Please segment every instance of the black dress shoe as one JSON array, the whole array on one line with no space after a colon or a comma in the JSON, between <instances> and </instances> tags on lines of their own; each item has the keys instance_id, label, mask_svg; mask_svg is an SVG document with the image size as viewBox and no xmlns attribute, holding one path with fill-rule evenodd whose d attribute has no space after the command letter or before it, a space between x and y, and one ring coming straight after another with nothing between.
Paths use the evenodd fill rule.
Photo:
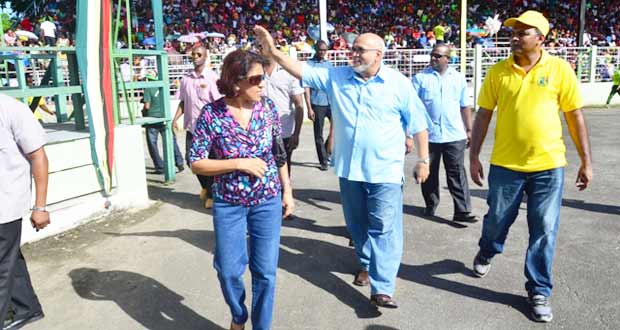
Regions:
<instances>
[{"instance_id":1,"label":"black dress shoe","mask_svg":"<svg viewBox=\"0 0 620 330\"><path fill-rule=\"evenodd\" d=\"M37 321L45 317L42 311L38 312L32 313L25 316L19 317L21 316L14 316L13 320L9 323L5 323L4 328L3 326L2 330L14 330L19 329L30 323Z\"/></svg>"},{"instance_id":2,"label":"black dress shoe","mask_svg":"<svg viewBox=\"0 0 620 330\"><path fill-rule=\"evenodd\" d=\"M181 165L176 165L176 169L177 167L178 172L180 172L184 171L185 168L183 164L179 164Z\"/></svg>"},{"instance_id":3,"label":"black dress shoe","mask_svg":"<svg viewBox=\"0 0 620 330\"><path fill-rule=\"evenodd\" d=\"M423 212L424 216L435 216L435 210L434 208L426 207Z\"/></svg>"},{"instance_id":4,"label":"black dress shoe","mask_svg":"<svg viewBox=\"0 0 620 330\"><path fill-rule=\"evenodd\" d=\"M464 213L466 214L455 214L453 217L453 221L458 222L463 222L474 223L478 221L478 219L476 216L469 213Z\"/></svg>"},{"instance_id":5,"label":"black dress shoe","mask_svg":"<svg viewBox=\"0 0 620 330\"><path fill-rule=\"evenodd\" d=\"M373 305L380 307L395 309L399 307L398 306L396 302L389 296L384 294L376 294L371 296L370 300Z\"/></svg>"},{"instance_id":6,"label":"black dress shoe","mask_svg":"<svg viewBox=\"0 0 620 330\"><path fill-rule=\"evenodd\" d=\"M328 164L326 163L324 163L320 165L320 170L323 171L327 171L328 169Z\"/></svg>"}]
</instances>

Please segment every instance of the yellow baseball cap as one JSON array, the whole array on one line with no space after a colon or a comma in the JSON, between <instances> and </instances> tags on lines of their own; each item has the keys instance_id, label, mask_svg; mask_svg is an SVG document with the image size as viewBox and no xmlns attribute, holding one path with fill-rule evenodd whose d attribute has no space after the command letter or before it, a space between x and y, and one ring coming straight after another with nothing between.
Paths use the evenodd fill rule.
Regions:
<instances>
[{"instance_id":1,"label":"yellow baseball cap","mask_svg":"<svg viewBox=\"0 0 620 330\"><path fill-rule=\"evenodd\" d=\"M518 17L510 18L504 21L504 25L508 27L513 27L518 21L526 25L538 28L545 37L549 31L549 23L547 19L540 12L532 10L528 10L523 13Z\"/></svg>"}]
</instances>

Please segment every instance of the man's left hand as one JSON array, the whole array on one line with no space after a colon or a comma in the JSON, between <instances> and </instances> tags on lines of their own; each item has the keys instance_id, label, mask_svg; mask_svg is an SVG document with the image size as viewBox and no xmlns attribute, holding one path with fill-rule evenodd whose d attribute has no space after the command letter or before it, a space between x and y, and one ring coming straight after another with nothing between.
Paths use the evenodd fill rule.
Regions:
<instances>
[{"instance_id":1,"label":"man's left hand","mask_svg":"<svg viewBox=\"0 0 620 330\"><path fill-rule=\"evenodd\" d=\"M289 148L292 150L296 149L298 147L299 141L299 135L295 134L293 134L289 139Z\"/></svg>"},{"instance_id":2,"label":"man's left hand","mask_svg":"<svg viewBox=\"0 0 620 330\"><path fill-rule=\"evenodd\" d=\"M406 140L406 154L407 154L411 153L414 149L414 142L413 138L409 137L407 137Z\"/></svg>"},{"instance_id":3,"label":"man's left hand","mask_svg":"<svg viewBox=\"0 0 620 330\"><path fill-rule=\"evenodd\" d=\"M46 211L38 211L34 210L36 211L32 211L31 218L31 223L34 229L35 227L36 231L38 231L45 228L46 226L50 224L50 220L49 213Z\"/></svg>"},{"instance_id":4,"label":"man's left hand","mask_svg":"<svg viewBox=\"0 0 620 330\"><path fill-rule=\"evenodd\" d=\"M580 190L578 191L582 191L586 189L591 181L593 176L593 171L591 165L581 165L579 169L575 185Z\"/></svg>"},{"instance_id":5,"label":"man's left hand","mask_svg":"<svg viewBox=\"0 0 620 330\"><path fill-rule=\"evenodd\" d=\"M426 181L429 175L429 165L421 162L418 162L414 170L414 176L418 184L423 183Z\"/></svg>"}]
</instances>

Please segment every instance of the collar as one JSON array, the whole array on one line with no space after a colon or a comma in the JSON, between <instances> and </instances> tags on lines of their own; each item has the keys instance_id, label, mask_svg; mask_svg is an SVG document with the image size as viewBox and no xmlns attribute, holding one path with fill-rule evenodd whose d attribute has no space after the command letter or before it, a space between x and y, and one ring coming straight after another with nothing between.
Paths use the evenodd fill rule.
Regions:
<instances>
[{"instance_id":1,"label":"collar","mask_svg":"<svg viewBox=\"0 0 620 330\"><path fill-rule=\"evenodd\" d=\"M265 76L268 78L270 78L279 71L284 69L280 66L277 62L271 74L267 74L266 69L265 72Z\"/></svg>"},{"instance_id":2,"label":"collar","mask_svg":"<svg viewBox=\"0 0 620 330\"><path fill-rule=\"evenodd\" d=\"M538 63L535 64L533 68L536 67L545 65L546 63L549 59L551 57L545 49L541 49L541 56L538 62ZM514 54L511 54L507 60L508 65L512 68L517 68L520 70L522 70L520 66L516 63L514 58Z\"/></svg>"},{"instance_id":3,"label":"collar","mask_svg":"<svg viewBox=\"0 0 620 330\"><path fill-rule=\"evenodd\" d=\"M206 65L201 72L199 76L194 69L191 70L189 74L191 77L196 78L206 78L206 71L207 73L209 69L210 70Z\"/></svg>"},{"instance_id":4,"label":"collar","mask_svg":"<svg viewBox=\"0 0 620 330\"><path fill-rule=\"evenodd\" d=\"M442 75L437 71L429 65L424 70L425 73L429 73L439 77L442 77ZM444 76L448 76L453 75L458 72L456 70L449 66L448 67L444 75Z\"/></svg>"},{"instance_id":5,"label":"collar","mask_svg":"<svg viewBox=\"0 0 620 330\"><path fill-rule=\"evenodd\" d=\"M387 79L387 71L388 71L385 67L383 63L381 63L380 67L377 73L374 77L372 77L366 81L364 82L369 82L375 79L381 79L382 82L385 82ZM349 67L350 71L348 79L357 79L363 81L364 81L353 69L350 65Z\"/></svg>"}]
</instances>

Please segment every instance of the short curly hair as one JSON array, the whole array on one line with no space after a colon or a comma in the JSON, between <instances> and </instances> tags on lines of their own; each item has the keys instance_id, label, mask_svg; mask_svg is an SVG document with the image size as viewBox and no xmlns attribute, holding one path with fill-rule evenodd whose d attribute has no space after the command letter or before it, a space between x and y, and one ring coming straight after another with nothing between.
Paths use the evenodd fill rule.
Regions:
<instances>
[{"instance_id":1,"label":"short curly hair","mask_svg":"<svg viewBox=\"0 0 620 330\"><path fill-rule=\"evenodd\" d=\"M268 60L260 54L250 51L238 49L228 54L224 59L221 69L220 79L217 82L217 86L220 93L230 98L236 96L235 84L239 81L247 78L247 75L249 71L254 64L259 64L264 67L268 64Z\"/></svg>"}]
</instances>

